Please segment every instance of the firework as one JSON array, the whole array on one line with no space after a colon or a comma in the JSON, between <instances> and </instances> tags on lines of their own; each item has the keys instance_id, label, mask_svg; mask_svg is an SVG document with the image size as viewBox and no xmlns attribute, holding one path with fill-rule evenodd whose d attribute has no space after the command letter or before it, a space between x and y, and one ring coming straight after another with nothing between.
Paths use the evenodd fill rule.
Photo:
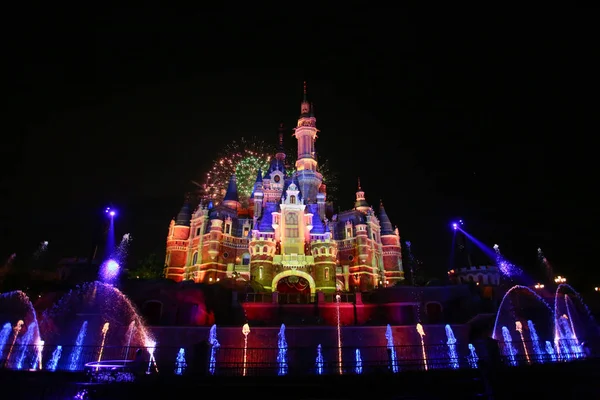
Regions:
<instances>
[{"instance_id":1,"label":"firework","mask_svg":"<svg viewBox=\"0 0 600 400\"><path fill-rule=\"evenodd\" d=\"M210 170L207 172L203 183L191 182L201 189L199 195L202 200L211 201L216 205L221 201L225 195L231 175L236 174L237 187L240 202L244 203L248 200L252 193L259 167L264 174L269 167L271 159L276 154L277 150L274 142L272 146L267 145L264 141L256 138L246 139L241 137L241 140L230 143L218 156ZM318 171L323 175L323 183L327 185L327 194L328 200L333 201L337 186L337 174L330 169L328 160L320 159ZM296 149L290 145L286 150L286 175L291 178L296 172L294 165L296 158Z\"/></svg>"},{"instance_id":2,"label":"firework","mask_svg":"<svg viewBox=\"0 0 600 400\"><path fill-rule=\"evenodd\" d=\"M496 254L496 260L497 266L502 275L506 277L511 278L522 275L524 273L521 269L510 262L501 254L500 249L498 244L494 244L493 248Z\"/></svg>"},{"instance_id":3,"label":"firework","mask_svg":"<svg viewBox=\"0 0 600 400\"><path fill-rule=\"evenodd\" d=\"M202 186L202 192L201 197L206 200L217 204L224 198L231 175L236 174L238 192L241 202L245 201L250 197L257 174L259 168L264 171L268 168L272 154L274 154L274 150L270 148L261 140L253 138L249 140L242 138L238 141L234 141L225 148L215 161L210 171L206 173L205 182Z\"/></svg>"}]
</instances>

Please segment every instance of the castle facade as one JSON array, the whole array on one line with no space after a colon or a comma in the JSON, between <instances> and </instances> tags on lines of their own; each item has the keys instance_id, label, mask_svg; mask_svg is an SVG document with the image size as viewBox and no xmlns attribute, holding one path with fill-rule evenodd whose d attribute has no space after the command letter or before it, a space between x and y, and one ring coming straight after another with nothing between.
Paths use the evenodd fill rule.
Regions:
<instances>
[{"instance_id":1,"label":"castle facade","mask_svg":"<svg viewBox=\"0 0 600 400\"><path fill-rule=\"evenodd\" d=\"M340 292L365 291L384 286L393 285L404 279L400 236L397 228L393 227L381 203L376 210L369 205L359 184L354 208L332 215L330 219L326 217L327 193L315 154L315 143L318 131L312 105L308 102L305 89L299 118L293 135L297 141L297 153L294 174L286 172L286 156L283 146L283 132L279 133L279 147L267 171L258 171L253 192L247 207L243 206L238 195L235 174L231 177L223 201L215 205L200 204L194 211L187 201L169 227L166 246L165 277L177 281L190 280L207 283L228 279L252 281L253 285L266 292L313 294L317 292Z\"/></svg>"}]
</instances>

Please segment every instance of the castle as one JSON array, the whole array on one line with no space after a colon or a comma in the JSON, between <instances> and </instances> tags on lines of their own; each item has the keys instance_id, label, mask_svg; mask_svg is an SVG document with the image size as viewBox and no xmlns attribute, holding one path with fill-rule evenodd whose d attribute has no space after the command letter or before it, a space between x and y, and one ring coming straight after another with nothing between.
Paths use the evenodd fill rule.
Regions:
<instances>
[{"instance_id":1,"label":"castle","mask_svg":"<svg viewBox=\"0 0 600 400\"><path fill-rule=\"evenodd\" d=\"M327 193L315 154L315 143L318 131L312 103L308 103L305 84L300 116L293 135L297 141L297 155L294 174L288 174L285 165L286 154L283 148L283 134L280 129L278 150L267 171L258 171L252 195L247 206L241 203L238 194L235 175L231 176L223 201L214 206L202 204L193 210L187 201L170 224L166 245L165 276L175 281L189 280L206 283L229 279L250 281L263 292L294 293L313 295L318 291L327 293L363 291L393 285L404 279L399 229L393 227L382 204L375 210L368 204L359 182L354 208L332 215L329 220L326 215Z\"/></svg>"}]
</instances>

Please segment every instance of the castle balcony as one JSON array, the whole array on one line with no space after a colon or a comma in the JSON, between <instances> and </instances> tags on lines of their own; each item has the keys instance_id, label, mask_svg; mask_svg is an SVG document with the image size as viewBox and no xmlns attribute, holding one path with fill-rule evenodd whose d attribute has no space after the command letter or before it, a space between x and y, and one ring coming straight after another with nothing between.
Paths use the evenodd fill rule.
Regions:
<instances>
[{"instance_id":1,"label":"castle balcony","mask_svg":"<svg viewBox=\"0 0 600 400\"><path fill-rule=\"evenodd\" d=\"M248 239L228 236L224 236L223 240L223 244L224 244L229 247L239 249L247 249L248 247Z\"/></svg>"},{"instance_id":2,"label":"castle balcony","mask_svg":"<svg viewBox=\"0 0 600 400\"><path fill-rule=\"evenodd\" d=\"M356 242L354 238L349 238L351 239L345 239L338 241L338 246L339 250L343 250L350 249L354 248Z\"/></svg>"},{"instance_id":3,"label":"castle balcony","mask_svg":"<svg viewBox=\"0 0 600 400\"><path fill-rule=\"evenodd\" d=\"M286 254L282 255L275 255L273 259L273 264L280 264L283 269L294 269L301 268L314 265L314 258L312 255L294 254Z\"/></svg>"}]
</instances>

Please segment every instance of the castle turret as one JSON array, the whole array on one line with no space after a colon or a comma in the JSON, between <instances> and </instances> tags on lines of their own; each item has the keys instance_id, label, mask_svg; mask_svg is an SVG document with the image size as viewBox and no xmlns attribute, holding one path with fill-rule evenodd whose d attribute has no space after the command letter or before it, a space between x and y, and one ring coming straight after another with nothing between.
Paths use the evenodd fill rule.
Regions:
<instances>
[{"instance_id":1,"label":"castle turret","mask_svg":"<svg viewBox=\"0 0 600 400\"><path fill-rule=\"evenodd\" d=\"M379 209L379 218L381 229L382 256L383 260L384 273L386 281L385 285L392 285L404 279L404 275L402 259L400 237L398 229L393 229L382 202L381 201Z\"/></svg>"},{"instance_id":2,"label":"castle turret","mask_svg":"<svg viewBox=\"0 0 600 400\"><path fill-rule=\"evenodd\" d=\"M251 196L253 208L254 225L256 225L256 221L262 216L262 206L264 193L263 190L263 182L262 171L259 167L254 185L253 191Z\"/></svg>"},{"instance_id":3,"label":"castle turret","mask_svg":"<svg viewBox=\"0 0 600 400\"><path fill-rule=\"evenodd\" d=\"M295 164L297 173L299 187L304 199L306 203L316 203L318 190L322 182L322 175L317 170L317 162L315 154L315 141L317 137L316 119L313 112L313 106L308 102L307 98L306 81L304 84L304 96L301 105L301 112L294 135L298 142L298 146L297 159Z\"/></svg>"},{"instance_id":4,"label":"castle turret","mask_svg":"<svg viewBox=\"0 0 600 400\"><path fill-rule=\"evenodd\" d=\"M326 186L325 184L321 184L318 191L317 196L318 211L319 217L323 221L326 217L326 198L327 200Z\"/></svg>"},{"instance_id":5,"label":"castle turret","mask_svg":"<svg viewBox=\"0 0 600 400\"><path fill-rule=\"evenodd\" d=\"M337 243L336 241L331 239L331 234L327 232L324 239L315 240L311 242L311 252L314 258L314 278L317 291L318 290L331 293L336 291L336 263L338 254Z\"/></svg>"},{"instance_id":6,"label":"castle turret","mask_svg":"<svg viewBox=\"0 0 600 400\"><path fill-rule=\"evenodd\" d=\"M239 197L237 187L237 181L234 173L230 178L229 182L225 196L223 200L223 204L227 207L233 209L237 211L242 207L239 201Z\"/></svg>"},{"instance_id":7,"label":"castle turret","mask_svg":"<svg viewBox=\"0 0 600 400\"><path fill-rule=\"evenodd\" d=\"M367 212L370 208L370 207L366 200L364 190L363 192L361 186L360 182L360 178L358 178L358 189L356 193L355 209L364 213L368 213Z\"/></svg>"},{"instance_id":8,"label":"castle turret","mask_svg":"<svg viewBox=\"0 0 600 400\"><path fill-rule=\"evenodd\" d=\"M190 232L191 210L188 198L175 218L171 222L167 239L165 266L166 265L165 277L179 282L183 280L187 258Z\"/></svg>"}]
</instances>

